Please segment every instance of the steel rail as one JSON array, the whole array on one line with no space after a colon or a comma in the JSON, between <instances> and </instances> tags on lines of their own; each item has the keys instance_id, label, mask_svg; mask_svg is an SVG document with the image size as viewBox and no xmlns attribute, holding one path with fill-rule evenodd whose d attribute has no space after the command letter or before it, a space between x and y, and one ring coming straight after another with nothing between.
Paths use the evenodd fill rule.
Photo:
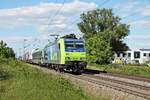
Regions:
<instances>
[{"instance_id":1,"label":"steel rail","mask_svg":"<svg viewBox=\"0 0 150 100\"><path fill-rule=\"evenodd\" d=\"M150 87L148 86L141 85L139 84L127 82L122 80L112 79L107 77L99 76L90 75L84 74L84 76L85 76L98 79L104 80L117 83L120 84L133 87L138 88L144 90L150 91Z\"/></svg>"},{"instance_id":2,"label":"steel rail","mask_svg":"<svg viewBox=\"0 0 150 100\"><path fill-rule=\"evenodd\" d=\"M77 79L83 80L88 82L93 83L98 85L107 87L120 91L124 92L137 96L150 100L150 94L144 93L140 91L141 92L132 89L131 87L130 89L128 88L123 87L123 85L118 86L120 85L116 84L116 85L109 83L106 81L100 80L96 80L92 78L86 76L82 77L84 76L80 76L70 75L73 77Z\"/></svg>"},{"instance_id":3,"label":"steel rail","mask_svg":"<svg viewBox=\"0 0 150 100\"><path fill-rule=\"evenodd\" d=\"M150 82L150 78L146 77L138 76L133 76L124 74L114 73L105 73L105 75L110 75L116 77L126 78L140 81L149 82ZM101 74L102 74L102 73L101 72Z\"/></svg>"}]
</instances>

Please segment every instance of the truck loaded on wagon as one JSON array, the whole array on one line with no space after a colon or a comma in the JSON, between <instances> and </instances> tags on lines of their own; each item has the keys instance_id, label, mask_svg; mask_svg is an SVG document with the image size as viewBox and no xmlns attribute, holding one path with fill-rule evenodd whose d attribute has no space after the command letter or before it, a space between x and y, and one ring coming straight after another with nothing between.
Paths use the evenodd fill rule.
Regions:
<instances>
[{"instance_id":1,"label":"truck loaded on wagon","mask_svg":"<svg viewBox=\"0 0 150 100\"><path fill-rule=\"evenodd\" d=\"M60 38L52 43L48 43L44 48L40 49L35 49L32 53L32 63L46 66L47 67L55 69L61 71L77 72L78 73L82 72L82 71L86 66L87 65L86 58L86 52L83 39L68 39Z\"/></svg>"}]
</instances>

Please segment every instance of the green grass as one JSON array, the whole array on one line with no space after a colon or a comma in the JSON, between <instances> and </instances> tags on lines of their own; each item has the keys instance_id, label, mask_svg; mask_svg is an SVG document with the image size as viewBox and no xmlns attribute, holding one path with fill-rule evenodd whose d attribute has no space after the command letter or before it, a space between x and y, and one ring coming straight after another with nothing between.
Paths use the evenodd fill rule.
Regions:
<instances>
[{"instance_id":1,"label":"green grass","mask_svg":"<svg viewBox=\"0 0 150 100\"><path fill-rule=\"evenodd\" d=\"M47 74L39 70L33 68L21 62L14 60L9 59L9 62L6 58L5 60L0 60L0 100L89 100L90 96L85 95L85 94L81 88L77 88L67 80L61 77L62 76Z\"/></svg>"},{"instance_id":2,"label":"green grass","mask_svg":"<svg viewBox=\"0 0 150 100\"><path fill-rule=\"evenodd\" d=\"M150 77L150 67L142 65L120 65L113 64L109 65L90 65L86 68L90 69L94 69L102 71L110 72L115 73L120 73L129 75L142 76L146 77Z\"/></svg>"}]
</instances>

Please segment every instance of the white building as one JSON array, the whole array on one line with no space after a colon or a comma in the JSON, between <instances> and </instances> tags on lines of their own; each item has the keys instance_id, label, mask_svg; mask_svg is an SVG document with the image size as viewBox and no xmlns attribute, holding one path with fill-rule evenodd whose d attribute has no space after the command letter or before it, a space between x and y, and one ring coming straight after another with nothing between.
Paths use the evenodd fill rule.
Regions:
<instances>
[{"instance_id":1,"label":"white building","mask_svg":"<svg viewBox=\"0 0 150 100\"><path fill-rule=\"evenodd\" d=\"M117 54L115 54L115 61L117 61L117 59L122 58L124 62L124 63L131 64L142 64L146 62L146 61L150 61L150 49L140 49L136 50L130 50L123 52L121 52Z\"/></svg>"}]
</instances>

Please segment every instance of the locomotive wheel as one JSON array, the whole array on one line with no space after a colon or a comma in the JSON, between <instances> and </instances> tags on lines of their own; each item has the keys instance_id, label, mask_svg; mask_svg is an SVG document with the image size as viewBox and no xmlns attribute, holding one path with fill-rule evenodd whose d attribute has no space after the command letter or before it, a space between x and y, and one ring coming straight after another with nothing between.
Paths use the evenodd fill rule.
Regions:
<instances>
[{"instance_id":1,"label":"locomotive wheel","mask_svg":"<svg viewBox=\"0 0 150 100\"><path fill-rule=\"evenodd\" d=\"M55 70L58 71L59 71L59 65L55 65Z\"/></svg>"},{"instance_id":2,"label":"locomotive wheel","mask_svg":"<svg viewBox=\"0 0 150 100\"><path fill-rule=\"evenodd\" d=\"M60 72L64 72L64 69L60 67L59 70Z\"/></svg>"}]
</instances>

